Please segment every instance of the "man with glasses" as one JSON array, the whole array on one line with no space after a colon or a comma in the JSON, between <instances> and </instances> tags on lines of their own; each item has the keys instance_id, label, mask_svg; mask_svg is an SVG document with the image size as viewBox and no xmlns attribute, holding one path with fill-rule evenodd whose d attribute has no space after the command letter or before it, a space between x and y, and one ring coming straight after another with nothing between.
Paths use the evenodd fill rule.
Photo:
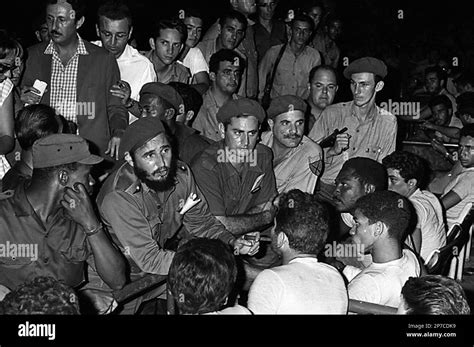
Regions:
<instances>
[{"instance_id":1,"label":"man with glasses","mask_svg":"<svg viewBox=\"0 0 474 347\"><path fill-rule=\"evenodd\" d=\"M271 98L283 95L294 95L306 99L309 93L307 84L309 73L312 68L321 64L321 58L318 51L308 46L308 42L313 30L314 23L311 18L305 15L296 15L292 21L290 32L290 40L284 51L278 66L274 79L272 89L270 94ZM275 61L276 61L283 44L269 48L259 66L259 98L262 99L267 79L272 72Z\"/></svg>"},{"instance_id":2,"label":"man with glasses","mask_svg":"<svg viewBox=\"0 0 474 347\"><path fill-rule=\"evenodd\" d=\"M257 0L257 13L258 15L257 20L254 26L255 36L255 43L259 59L262 59L268 50L271 47L285 43L286 39L286 29L284 21L274 19L275 11L278 4L278 0Z\"/></svg>"}]
</instances>

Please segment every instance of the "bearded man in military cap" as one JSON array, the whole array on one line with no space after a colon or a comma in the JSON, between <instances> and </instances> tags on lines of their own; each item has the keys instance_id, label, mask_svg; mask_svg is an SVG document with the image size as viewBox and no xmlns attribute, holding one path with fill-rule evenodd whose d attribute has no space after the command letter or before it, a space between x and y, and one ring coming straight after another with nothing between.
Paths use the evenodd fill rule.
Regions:
<instances>
[{"instance_id":1,"label":"bearded man in military cap","mask_svg":"<svg viewBox=\"0 0 474 347\"><path fill-rule=\"evenodd\" d=\"M312 129L308 136L317 143L333 133L335 129L347 128L346 132L337 135L333 146L324 149L325 158L324 169L317 191L319 197L332 203L332 197L335 187L335 179L344 164L348 159L356 157L365 157L381 162L383 158L395 150L397 131L397 120L391 113L375 105L376 94L382 90L384 85L383 79L387 76L387 68L384 62L372 57L363 57L352 62L344 71L345 78L349 79L353 97L352 101L332 105L326 108L321 115L321 122L319 126Z\"/></svg>"},{"instance_id":2,"label":"bearded man in military cap","mask_svg":"<svg viewBox=\"0 0 474 347\"><path fill-rule=\"evenodd\" d=\"M277 185L277 189L280 194L295 189L312 194L314 191L317 181L322 169L323 152L320 146L307 137L303 135L305 126L305 114L307 106L304 100L296 96L289 95L275 97L271 102L267 112L270 131L262 133L262 141L261 143L271 148L273 153L273 168L275 175Z\"/></svg>"}]
</instances>

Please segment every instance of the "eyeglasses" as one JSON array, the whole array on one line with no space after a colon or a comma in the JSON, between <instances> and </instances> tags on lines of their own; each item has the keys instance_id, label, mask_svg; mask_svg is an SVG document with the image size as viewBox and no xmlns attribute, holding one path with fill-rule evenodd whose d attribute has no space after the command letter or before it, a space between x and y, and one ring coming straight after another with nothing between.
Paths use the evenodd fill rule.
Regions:
<instances>
[{"instance_id":1,"label":"eyeglasses","mask_svg":"<svg viewBox=\"0 0 474 347\"><path fill-rule=\"evenodd\" d=\"M272 7L272 8L276 6L276 3L271 2L269 3L260 3L256 5L261 8L268 7Z\"/></svg>"},{"instance_id":2,"label":"eyeglasses","mask_svg":"<svg viewBox=\"0 0 474 347\"><path fill-rule=\"evenodd\" d=\"M13 70L18 66L14 65L8 65L0 64L0 74L3 74Z\"/></svg>"}]
</instances>

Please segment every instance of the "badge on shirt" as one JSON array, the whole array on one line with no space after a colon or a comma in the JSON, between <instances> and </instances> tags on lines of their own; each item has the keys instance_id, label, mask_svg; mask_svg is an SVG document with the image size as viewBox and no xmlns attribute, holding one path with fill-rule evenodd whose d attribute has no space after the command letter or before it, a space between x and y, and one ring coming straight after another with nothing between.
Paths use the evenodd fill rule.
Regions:
<instances>
[{"instance_id":1,"label":"badge on shirt","mask_svg":"<svg viewBox=\"0 0 474 347\"><path fill-rule=\"evenodd\" d=\"M323 167L323 163L321 159L316 159L318 160L310 161L309 162L309 168L314 175L319 176L320 176Z\"/></svg>"},{"instance_id":2,"label":"badge on shirt","mask_svg":"<svg viewBox=\"0 0 474 347\"><path fill-rule=\"evenodd\" d=\"M262 174L258 176L255 181L250 192L252 193L252 194L257 192L257 191L261 189L261 187L260 185L262 181L265 174Z\"/></svg>"}]
</instances>

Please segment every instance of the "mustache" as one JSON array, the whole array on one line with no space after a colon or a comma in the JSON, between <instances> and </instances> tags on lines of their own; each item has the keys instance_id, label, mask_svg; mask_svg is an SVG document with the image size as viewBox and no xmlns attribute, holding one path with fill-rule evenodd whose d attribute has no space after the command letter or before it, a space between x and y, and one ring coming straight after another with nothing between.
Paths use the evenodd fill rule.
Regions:
<instances>
[{"instance_id":1,"label":"mustache","mask_svg":"<svg viewBox=\"0 0 474 347\"><path fill-rule=\"evenodd\" d=\"M302 136L297 134L293 135L284 135L284 138L287 139L297 139L302 138Z\"/></svg>"},{"instance_id":2,"label":"mustache","mask_svg":"<svg viewBox=\"0 0 474 347\"><path fill-rule=\"evenodd\" d=\"M151 173L153 174L151 175L159 174L169 171L170 169L170 168L165 166L160 168L159 168Z\"/></svg>"},{"instance_id":3,"label":"mustache","mask_svg":"<svg viewBox=\"0 0 474 347\"><path fill-rule=\"evenodd\" d=\"M61 35L61 33L55 30L53 30L49 33L54 34Z\"/></svg>"}]
</instances>

